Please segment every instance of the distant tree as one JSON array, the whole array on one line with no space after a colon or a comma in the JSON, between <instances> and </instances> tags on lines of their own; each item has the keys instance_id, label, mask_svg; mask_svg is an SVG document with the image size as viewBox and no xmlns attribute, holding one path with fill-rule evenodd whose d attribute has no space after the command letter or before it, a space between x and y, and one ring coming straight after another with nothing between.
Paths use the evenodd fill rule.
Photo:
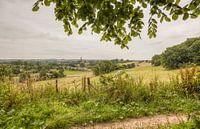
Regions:
<instances>
[{"instance_id":1,"label":"distant tree","mask_svg":"<svg viewBox=\"0 0 200 129\"><path fill-rule=\"evenodd\" d=\"M135 67L135 63L129 63L131 64L127 64L127 69L134 68Z\"/></svg>"},{"instance_id":2,"label":"distant tree","mask_svg":"<svg viewBox=\"0 0 200 129\"><path fill-rule=\"evenodd\" d=\"M60 78L65 77L64 71L65 70L61 69L58 71L59 75L58 77Z\"/></svg>"},{"instance_id":3,"label":"distant tree","mask_svg":"<svg viewBox=\"0 0 200 129\"><path fill-rule=\"evenodd\" d=\"M20 74L20 66L13 66L12 68L11 66L12 72L15 76L16 75Z\"/></svg>"},{"instance_id":4,"label":"distant tree","mask_svg":"<svg viewBox=\"0 0 200 129\"><path fill-rule=\"evenodd\" d=\"M28 72L24 72L20 74L19 78L19 82L22 82L23 83L29 79L30 79L30 73Z\"/></svg>"},{"instance_id":5,"label":"distant tree","mask_svg":"<svg viewBox=\"0 0 200 129\"><path fill-rule=\"evenodd\" d=\"M118 59L113 59L109 61L111 61L111 62L116 64L120 62L120 60Z\"/></svg>"},{"instance_id":6,"label":"distant tree","mask_svg":"<svg viewBox=\"0 0 200 129\"><path fill-rule=\"evenodd\" d=\"M48 71L45 69L41 69L39 73L39 76L40 80L44 80L48 79Z\"/></svg>"},{"instance_id":7,"label":"distant tree","mask_svg":"<svg viewBox=\"0 0 200 129\"><path fill-rule=\"evenodd\" d=\"M154 55L152 58L151 63L152 65L156 66L160 66L161 64L161 55Z\"/></svg>"},{"instance_id":8,"label":"distant tree","mask_svg":"<svg viewBox=\"0 0 200 129\"><path fill-rule=\"evenodd\" d=\"M115 68L117 68L115 64L110 61L101 61L92 69L94 74L95 75L99 75L109 73L115 70L117 69Z\"/></svg>"},{"instance_id":9,"label":"distant tree","mask_svg":"<svg viewBox=\"0 0 200 129\"><path fill-rule=\"evenodd\" d=\"M178 68L182 66L186 63L189 62L190 58L190 55L189 57L187 49L182 48L178 47L174 47L166 49L166 51L162 54L163 62L163 66L170 69L174 69Z\"/></svg>"},{"instance_id":10,"label":"distant tree","mask_svg":"<svg viewBox=\"0 0 200 129\"><path fill-rule=\"evenodd\" d=\"M194 64L200 65L200 37L199 39L197 38L192 40L191 41L191 45L188 47L187 45L187 49L189 49L189 53L192 59L191 58L191 62L196 63Z\"/></svg>"},{"instance_id":11,"label":"distant tree","mask_svg":"<svg viewBox=\"0 0 200 129\"><path fill-rule=\"evenodd\" d=\"M46 6L50 6L51 3L55 4L54 9L55 15L57 20L64 22L64 29L67 34L70 35L73 33L72 26L78 28L78 33L81 34L88 28L86 27L91 27L92 33L102 34L101 41L114 41L114 43L121 46L121 48L127 48L128 42L132 40L133 37L140 37L141 30L144 28L144 12L147 7L151 8L145 11L149 11L150 16L148 20L148 34L150 38L156 37L157 27L158 22L164 22L162 21L170 22L172 18L172 20L176 20L182 16L182 19L185 20L192 18L197 18L200 14L200 0L188 0L188 4L182 5L180 0L37 0L33 7L33 11L39 11L39 3Z\"/></svg>"},{"instance_id":12,"label":"distant tree","mask_svg":"<svg viewBox=\"0 0 200 129\"><path fill-rule=\"evenodd\" d=\"M6 77L10 77L12 73L12 72L9 66L0 64L0 79L4 79Z\"/></svg>"},{"instance_id":13,"label":"distant tree","mask_svg":"<svg viewBox=\"0 0 200 129\"><path fill-rule=\"evenodd\" d=\"M135 67L136 66L135 63L130 63L126 64L120 64L117 66L117 70L130 69Z\"/></svg>"},{"instance_id":14,"label":"distant tree","mask_svg":"<svg viewBox=\"0 0 200 129\"><path fill-rule=\"evenodd\" d=\"M85 63L84 62L80 62L80 67L85 67Z\"/></svg>"}]
</instances>

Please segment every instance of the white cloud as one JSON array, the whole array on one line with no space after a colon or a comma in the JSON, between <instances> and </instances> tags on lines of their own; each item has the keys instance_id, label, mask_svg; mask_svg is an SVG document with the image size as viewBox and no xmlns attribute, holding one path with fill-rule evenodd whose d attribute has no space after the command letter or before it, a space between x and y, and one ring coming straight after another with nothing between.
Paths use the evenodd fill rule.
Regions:
<instances>
[{"instance_id":1,"label":"white cloud","mask_svg":"<svg viewBox=\"0 0 200 129\"><path fill-rule=\"evenodd\" d=\"M195 20L191 20L185 21L179 20L175 22L159 24L159 26L157 38L153 39L149 39L146 35L146 28L143 32L142 36L142 40L137 38L129 43L130 50L122 49L118 46L116 46L112 43L101 43L100 38L96 35L91 35L90 31L82 35L75 34L69 37L64 33L62 23L55 20L53 12L53 8L41 8L39 12L33 13L31 10L34 1L22 0L0 0L0 13L1 17L0 22L0 58L69 58L81 58L79 57L94 59L101 59L99 58L108 59L114 58L145 59L150 59L154 54L161 53L165 48L179 43L190 37L200 36L200 25L199 18Z\"/></svg>"}]
</instances>

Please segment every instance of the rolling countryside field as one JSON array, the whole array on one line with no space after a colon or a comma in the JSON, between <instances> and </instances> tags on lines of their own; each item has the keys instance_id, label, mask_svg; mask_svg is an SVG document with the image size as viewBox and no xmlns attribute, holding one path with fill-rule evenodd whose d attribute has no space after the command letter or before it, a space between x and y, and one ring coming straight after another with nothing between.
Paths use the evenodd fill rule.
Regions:
<instances>
[{"instance_id":1,"label":"rolling countryside field","mask_svg":"<svg viewBox=\"0 0 200 129\"><path fill-rule=\"evenodd\" d=\"M0 112L0 129L200 129L200 11L200 0L0 0Z\"/></svg>"},{"instance_id":2,"label":"rolling countryside field","mask_svg":"<svg viewBox=\"0 0 200 129\"><path fill-rule=\"evenodd\" d=\"M163 128L171 127L175 128L180 126L173 124L185 122L187 121L187 114L193 113L199 111L200 107L200 100L193 98L199 94L193 93L185 93L181 90L182 85L188 84L194 81L199 81L188 77L196 75L191 71L199 69L198 67L194 67L172 70L168 70L160 66L153 66L149 63L143 62L133 68L117 70L107 74L95 76L91 70L86 71L70 70L64 70L65 77L36 81L29 79L27 81L18 83L13 85L12 80L1 83L4 93L9 95L3 98L3 106L10 110L9 114L2 113L1 123L3 127L10 128L14 126L26 128L37 128L41 127L50 128L104 128L102 127L111 128L115 123L116 127L133 128L143 127L148 128L154 127ZM108 121L107 125L101 124L97 124ZM162 119L162 122L158 123L156 119ZM139 124L140 125L133 125L132 122ZM8 90L6 92L5 90L7 86ZM181 126L187 126L183 124L179 125ZM88 77L90 81L88 85ZM14 122L18 119L18 123ZM9 120L9 126L7 123Z\"/></svg>"}]
</instances>

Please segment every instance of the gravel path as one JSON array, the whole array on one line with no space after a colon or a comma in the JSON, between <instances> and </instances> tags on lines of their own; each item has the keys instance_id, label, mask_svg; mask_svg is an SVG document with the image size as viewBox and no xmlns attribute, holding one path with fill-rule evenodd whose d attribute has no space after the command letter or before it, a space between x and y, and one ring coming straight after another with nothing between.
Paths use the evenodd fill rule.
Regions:
<instances>
[{"instance_id":1,"label":"gravel path","mask_svg":"<svg viewBox=\"0 0 200 129\"><path fill-rule=\"evenodd\" d=\"M84 127L74 127L70 129L136 129L140 128L147 129L154 129L162 125L174 124L182 122L187 121L187 117L186 115L176 114L172 114L168 115L160 115L149 117L136 118L123 120L123 121L114 122L102 123L92 125Z\"/></svg>"}]
</instances>

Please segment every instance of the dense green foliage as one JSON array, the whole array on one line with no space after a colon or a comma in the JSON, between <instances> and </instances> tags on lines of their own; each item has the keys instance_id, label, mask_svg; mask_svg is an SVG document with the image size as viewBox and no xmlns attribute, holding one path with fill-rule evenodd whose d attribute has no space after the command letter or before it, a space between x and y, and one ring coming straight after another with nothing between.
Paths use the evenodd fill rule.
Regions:
<instances>
[{"instance_id":1,"label":"dense green foliage","mask_svg":"<svg viewBox=\"0 0 200 129\"><path fill-rule=\"evenodd\" d=\"M36 60L1 60L0 63L0 77L6 76L9 77L19 77L19 82L25 82L27 79L31 77L35 79L36 81L43 80L51 79L56 78L60 78L65 76L64 73L65 70L70 70L83 71L87 70L86 66L85 64L85 67L80 67L81 62L82 63L87 64L87 66L90 65L90 62L94 62L95 64L95 61L82 62L79 60Z\"/></svg>"},{"instance_id":2,"label":"dense green foliage","mask_svg":"<svg viewBox=\"0 0 200 129\"><path fill-rule=\"evenodd\" d=\"M155 55L152 57L151 64L155 66L160 66L161 64L161 56L159 55Z\"/></svg>"},{"instance_id":3,"label":"dense green foliage","mask_svg":"<svg viewBox=\"0 0 200 129\"><path fill-rule=\"evenodd\" d=\"M99 1L93 0L37 0L33 7L33 11L39 11L39 3L46 6L50 6L51 3L55 4L54 8L56 19L64 23L64 29L67 34L70 35L73 33L72 25L73 26L78 28L78 33L80 34L88 28L86 27L91 27L92 33L102 34L101 40L106 41L113 41L117 44L121 46L121 48L127 47L128 42L134 37L140 37L140 33L144 26L144 20L143 22L145 8L150 8L149 12L150 16L148 23L148 34L150 38L154 37L156 36L157 28L158 21L162 22L165 21L169 22L172 20L170 19L177 20L181 15L183 20L186 20L190 18L197 18L200 14L200 0L189 0L186 5L182 5L180 0L121 0L123 1L115 0L97 0Z\"/></svg>"},{"instance_id":4,"label":"dense green foliage","mask_svg":"<svg viewBox=\"0 0 200 129\"><path fill-rule=\"evenodd\" d=\"M178 45L171 47L167 48L161 55L155 55L152 59L152 64L157 66L157 65L161 64L162 65L166 68L173 69L179 68L189 64L193 64L200 65L200 38L191 38L189 39L188 39L184 42Z\"/></svg>"},{"instance_id":5,"label":"dense green foliage","mask_svg":"<svg viewBox=\"0 0 200 129\"><path fill-rule=\"evenodd\" d=\"M6 66L7 65L1 65L0 63L0 79L2 79L2 78L11 76L11 68Z\"/></svg>"},{"instance_id":6,"label":"dense green foliage","mask_svg":"<svg viewBox=\"0 0 200 129\"><path fill-rule=\"evenodd\" d=\"M112 72L112 71L126 69L134 68L135 67L135 63L129 62L127 64L127 61L124 65L123 62L121 65L120 62L115 60L110 60L112 61L104 60L106 61L101 61L92 68L92 70L95 76L96 74L96 76L100 75Z\"/></svg>"},{"instance_id":7,"label":"dense green foliage","mask_svg":"<svg viewBox=\"0 0 200 129\"><path fill-rule=\"evenodd\" d=\"M138 117L157 114L161 113L178 112L188 113L200 110L200 104L199 97L200 91L191 92L188 96L185 95L187 88L179 88L185 84L183 76L181 83L175 79L174 79L168 83L163 83L153 79L148 85L123 73L118 73L115 75L108 75L100 77L100 83L95 85L90 91L83 91L80 89L65 90L58 92L51 86L44 87L43 89L32 89L31 85L27 87L17 88L8 82L0 82L0 125L3 129L18 128L27 128L31 129L40 128L52 129L63 128L68 128L72 126L92 124L93 123L127 118L130 117ZM196 74L191 74L194 72L183 72L184 76L193 76L186 82L198 82L200 78L198 78Z\"/></svg>"},{"instance_id":8,"label":"dense green foliage","mask_svg":"<svg viewBox=\"0 0 200 129\"><path fill-rule=\"evenodd\" d=\"M36 81L38 81L52 79L65 77L66 75L65 71L67 70L74 71L87 71L92 68L95 74L96 75L108 73L115 70L122 69L134 68L135 64L128 60L118 59L114 59L109 61L93 60L86 60L80 59L82 60L0 60L0 77L5 77L3 76L10 77L17 77L16 79L20 82L24 82L29 79L32 78Z\"/></svg>"},{"instance_id":9,"label":"dense green foliage","mask_svg":"<svg viewBox=\"0 0 200 129\"><path fill-rule=\"evenodd\" d=\"M117 67L116 64L115 64L110 61L101 61L92 69L95 76L96 74L96 76L99 75L109 73L115 70L116 70Z\"/></svg>"}]
</instances>

